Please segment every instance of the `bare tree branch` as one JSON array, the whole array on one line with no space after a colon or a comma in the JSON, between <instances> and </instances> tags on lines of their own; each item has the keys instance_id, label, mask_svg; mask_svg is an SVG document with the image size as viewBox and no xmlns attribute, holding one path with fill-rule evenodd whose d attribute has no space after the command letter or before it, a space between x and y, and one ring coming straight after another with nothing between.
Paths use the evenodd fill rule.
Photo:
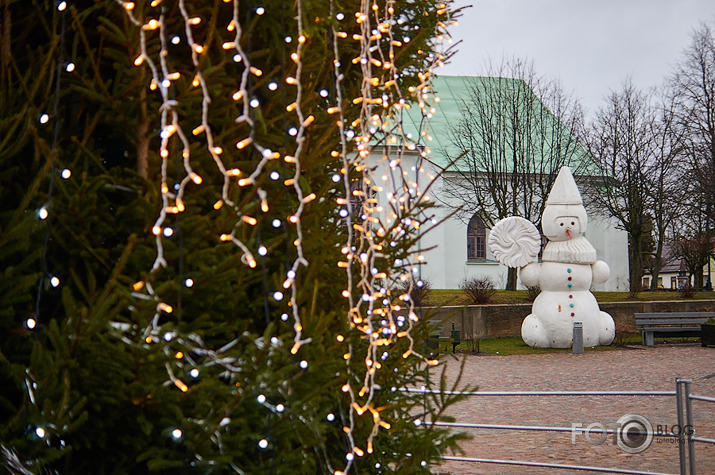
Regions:
<instances>
[{"instance_id":1,"label":"bare tree branch","mask_svg":"<svg viewBox=\"0 0 715 475\"><path fill-rule=\"evenodd\" d=\"M450 141L457 151L452 165L444 176L445 206L457 210L457 215L465 224L476 214L490 228L500 219L510 216L521 216L539 225L546 199L560 168L569 165L576 174L580 174L588 163L586 150L572 132L581 129L583 112L577 101L565 93L558 82L545 80L537 75L532 64L513 58L495 66L491 64L487 67L487 76L470 79L467 96L460 100L461 121L451 126ZM516 288L516 272L509 272L507 288Z\"/></svg>"}]
</instances>

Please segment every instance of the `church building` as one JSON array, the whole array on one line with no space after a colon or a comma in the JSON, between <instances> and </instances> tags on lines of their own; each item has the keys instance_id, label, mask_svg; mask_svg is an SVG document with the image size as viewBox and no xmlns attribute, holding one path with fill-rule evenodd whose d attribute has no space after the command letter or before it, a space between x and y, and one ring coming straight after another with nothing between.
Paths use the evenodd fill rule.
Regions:
<instances>
[{"instance_id":1,"label":"church building","mask_svg":"<svg viewBox=\"0 0 715 475\"><path fill-rule=\"evenodd\" d=\"M440 102L434 102L429 112L429 121L425 124L416 106L403 116L404 133L410 138L422 135L423 146L403 153L400 158L402 168L422 177L436 177L431 185L426 178L415 184L438 205L430 210L434 216L432 221L442 223L420 236L418 247L424 258L416 273L435 289L457 289L462 279L487 277L492 280L496 288L505 288L508 269L494 259L487 245L491 227L502 217L518 214L532 221L537 227L549 189L540 189L549 178L553 183L562 165L570 166L582 192L589 188L589 175L593 167L585 148L523 81L503 78L441 76L434 79L433 89ZM592 285L592 291L628 291L627 233L616 227L614 220L596 214L586 203L589 219L585 236L596 250L598 258L610 266L610 278L605 283ZM510 195L519 202L501 216L496 216L498 206L491 201L502 196L495 194L487 200L484 195L490 194L494 173L509 178L514 167L520 167L516 175L533 177L540 183L515 185L523 187ZM373 151L374 176L389 174L389 161L378 160L378 151ZM465 114L470 102L477 102L470 121ZM385 205L390 197L378 194L377 201ZM509 133L518 127L529 127L525 132ZM520 103L512 102L518 94Z\"/></svg>"}]
</instances>

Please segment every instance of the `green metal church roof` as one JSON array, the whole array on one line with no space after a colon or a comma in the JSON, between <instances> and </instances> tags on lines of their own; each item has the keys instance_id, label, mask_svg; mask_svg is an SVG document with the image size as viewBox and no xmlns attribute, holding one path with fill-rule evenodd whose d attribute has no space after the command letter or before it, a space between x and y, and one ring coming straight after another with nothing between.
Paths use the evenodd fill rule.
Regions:
<instances>
[{"instance_id":1,"label":"green metal church roof","mask_svg":"<svg viewBox=\"0 0 715 475\"><path fill-rule=\"evenodd\" d=\"M447 156L456 157L460 152L456 146L452 143L450 137L452 124L456 124L463 119L462 114L463 106L461 98L467 99L469 97L470 85L472 81L480 81L485 78L465 76L441 76L433 78L433 89L441 101L433 104L435 112L429 120L426 130L432 141L426 141L427 145L431 150L430 160L442 167L446 166L448 162ZM406 115L404 126L405 130L416 136L418 135L421 116L419 108L413 107Z\"/></svg>"},{"instance_id":2,"label":"green metal church roof","mask_svg":"<svg viewBox=\"0 0 715 475\"><path fill-rule=\"evenodd\" d=\"M533 106L543 108L538 113L550 116L550 122L557 124L560 133L571 135L567 128L557 120L544 104L538 99L524 81L518 79L469 76L438 76L433 79L433 90L440 101L433 103L434 112L426 127L428 137L432 139L424 142L431 152L428 159L441 168L446 168L448 164L463 152L452 140L454 128L459 125L463 118L465 105L477 94L488 95L492 88L500 88L516 90L531 96ZM403 125L404 131L417 137L420 132L421 113L419 107L413 106L405 115ZM583 162L587 159L588 155L584 147L579 142L569 152L571 156L567 157L567 161ZM457 170L465 167L457 161L450 169Z\"/></svg>"}]
</instances>

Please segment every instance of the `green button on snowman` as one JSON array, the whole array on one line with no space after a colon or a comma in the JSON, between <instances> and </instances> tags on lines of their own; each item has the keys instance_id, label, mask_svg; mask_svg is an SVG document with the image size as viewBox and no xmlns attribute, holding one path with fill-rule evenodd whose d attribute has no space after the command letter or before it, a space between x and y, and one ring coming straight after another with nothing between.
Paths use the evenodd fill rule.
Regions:
<instances>
[{"instance_id":1,"label":"green button on snowman","mask_svg":"<svg viewBox=\"0 0 715 475\"><path fill-rule=\"evenodd\" d=\"M592 283L605 283L611 271L606 263L596 259L596 251L583 235L587 225L587 215L578 188L568 167L562 167L550 193L542 217L543 234L550 240L543 250L542 262L533 262L539 251L540 236L535 226L524 218L510 217L498 222L491 231L489 238L490 249L497 260L510 267L521 267L520 279L526 287L538 286L542 291L532 305L532 313L525 318L521 330L522 339L530 346L544 348L570 348L572 344L574 322L582 322L584 346L610 345L615 335L615 325L611 315L601 311L590 289Z\"/></svg>"}]
</instances>

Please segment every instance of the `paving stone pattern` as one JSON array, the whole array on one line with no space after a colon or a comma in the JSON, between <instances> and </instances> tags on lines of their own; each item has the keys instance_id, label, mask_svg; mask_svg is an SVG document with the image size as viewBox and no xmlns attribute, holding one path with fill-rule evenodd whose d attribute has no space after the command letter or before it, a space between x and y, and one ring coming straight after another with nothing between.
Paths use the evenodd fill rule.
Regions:
<instances>
[{"instance_id":1,"label":"paving stone pattern","mask_svg":"<svg viewBox=\"0 0 715 475\"><path fill-rule=\"evenodd\" d=\"M580 356L566 353L503 356L493 355L460 355L446 364L451 381L458 371L462 358L466 358L462 383L478 386L478 391L674 391L676 377L693 379L692 390L694 394L715 397L715 349L692 345L661 345L653 347L636 347L610 351L588 351ZM614 423L624 414L641 414L655 426L677 424L675 397L617 396L477 396L458 403L449 412L458 422L491 424L571 427L573 423L581 423L585 427L597 421L605 425ZM474 438L463 443L464 457L566 464L671 473L679 473L678 445L657 436L648 449L639 454L628 454L615 445L611 436L601 445L590 444L583 434L577 435L573 444L571 432L542 432L507 430L465 429ZM448 461L433 472L445 474L477 474L488 473L511 474L582 474L596 472L510 465ZM693 401L695 430L698 436L715 439L715 403ZM698 443L696 447L697 474L715 474L715 445ZM598 433L592 433L591 440L598 440Z\"/></svg>"}]
</instances>

